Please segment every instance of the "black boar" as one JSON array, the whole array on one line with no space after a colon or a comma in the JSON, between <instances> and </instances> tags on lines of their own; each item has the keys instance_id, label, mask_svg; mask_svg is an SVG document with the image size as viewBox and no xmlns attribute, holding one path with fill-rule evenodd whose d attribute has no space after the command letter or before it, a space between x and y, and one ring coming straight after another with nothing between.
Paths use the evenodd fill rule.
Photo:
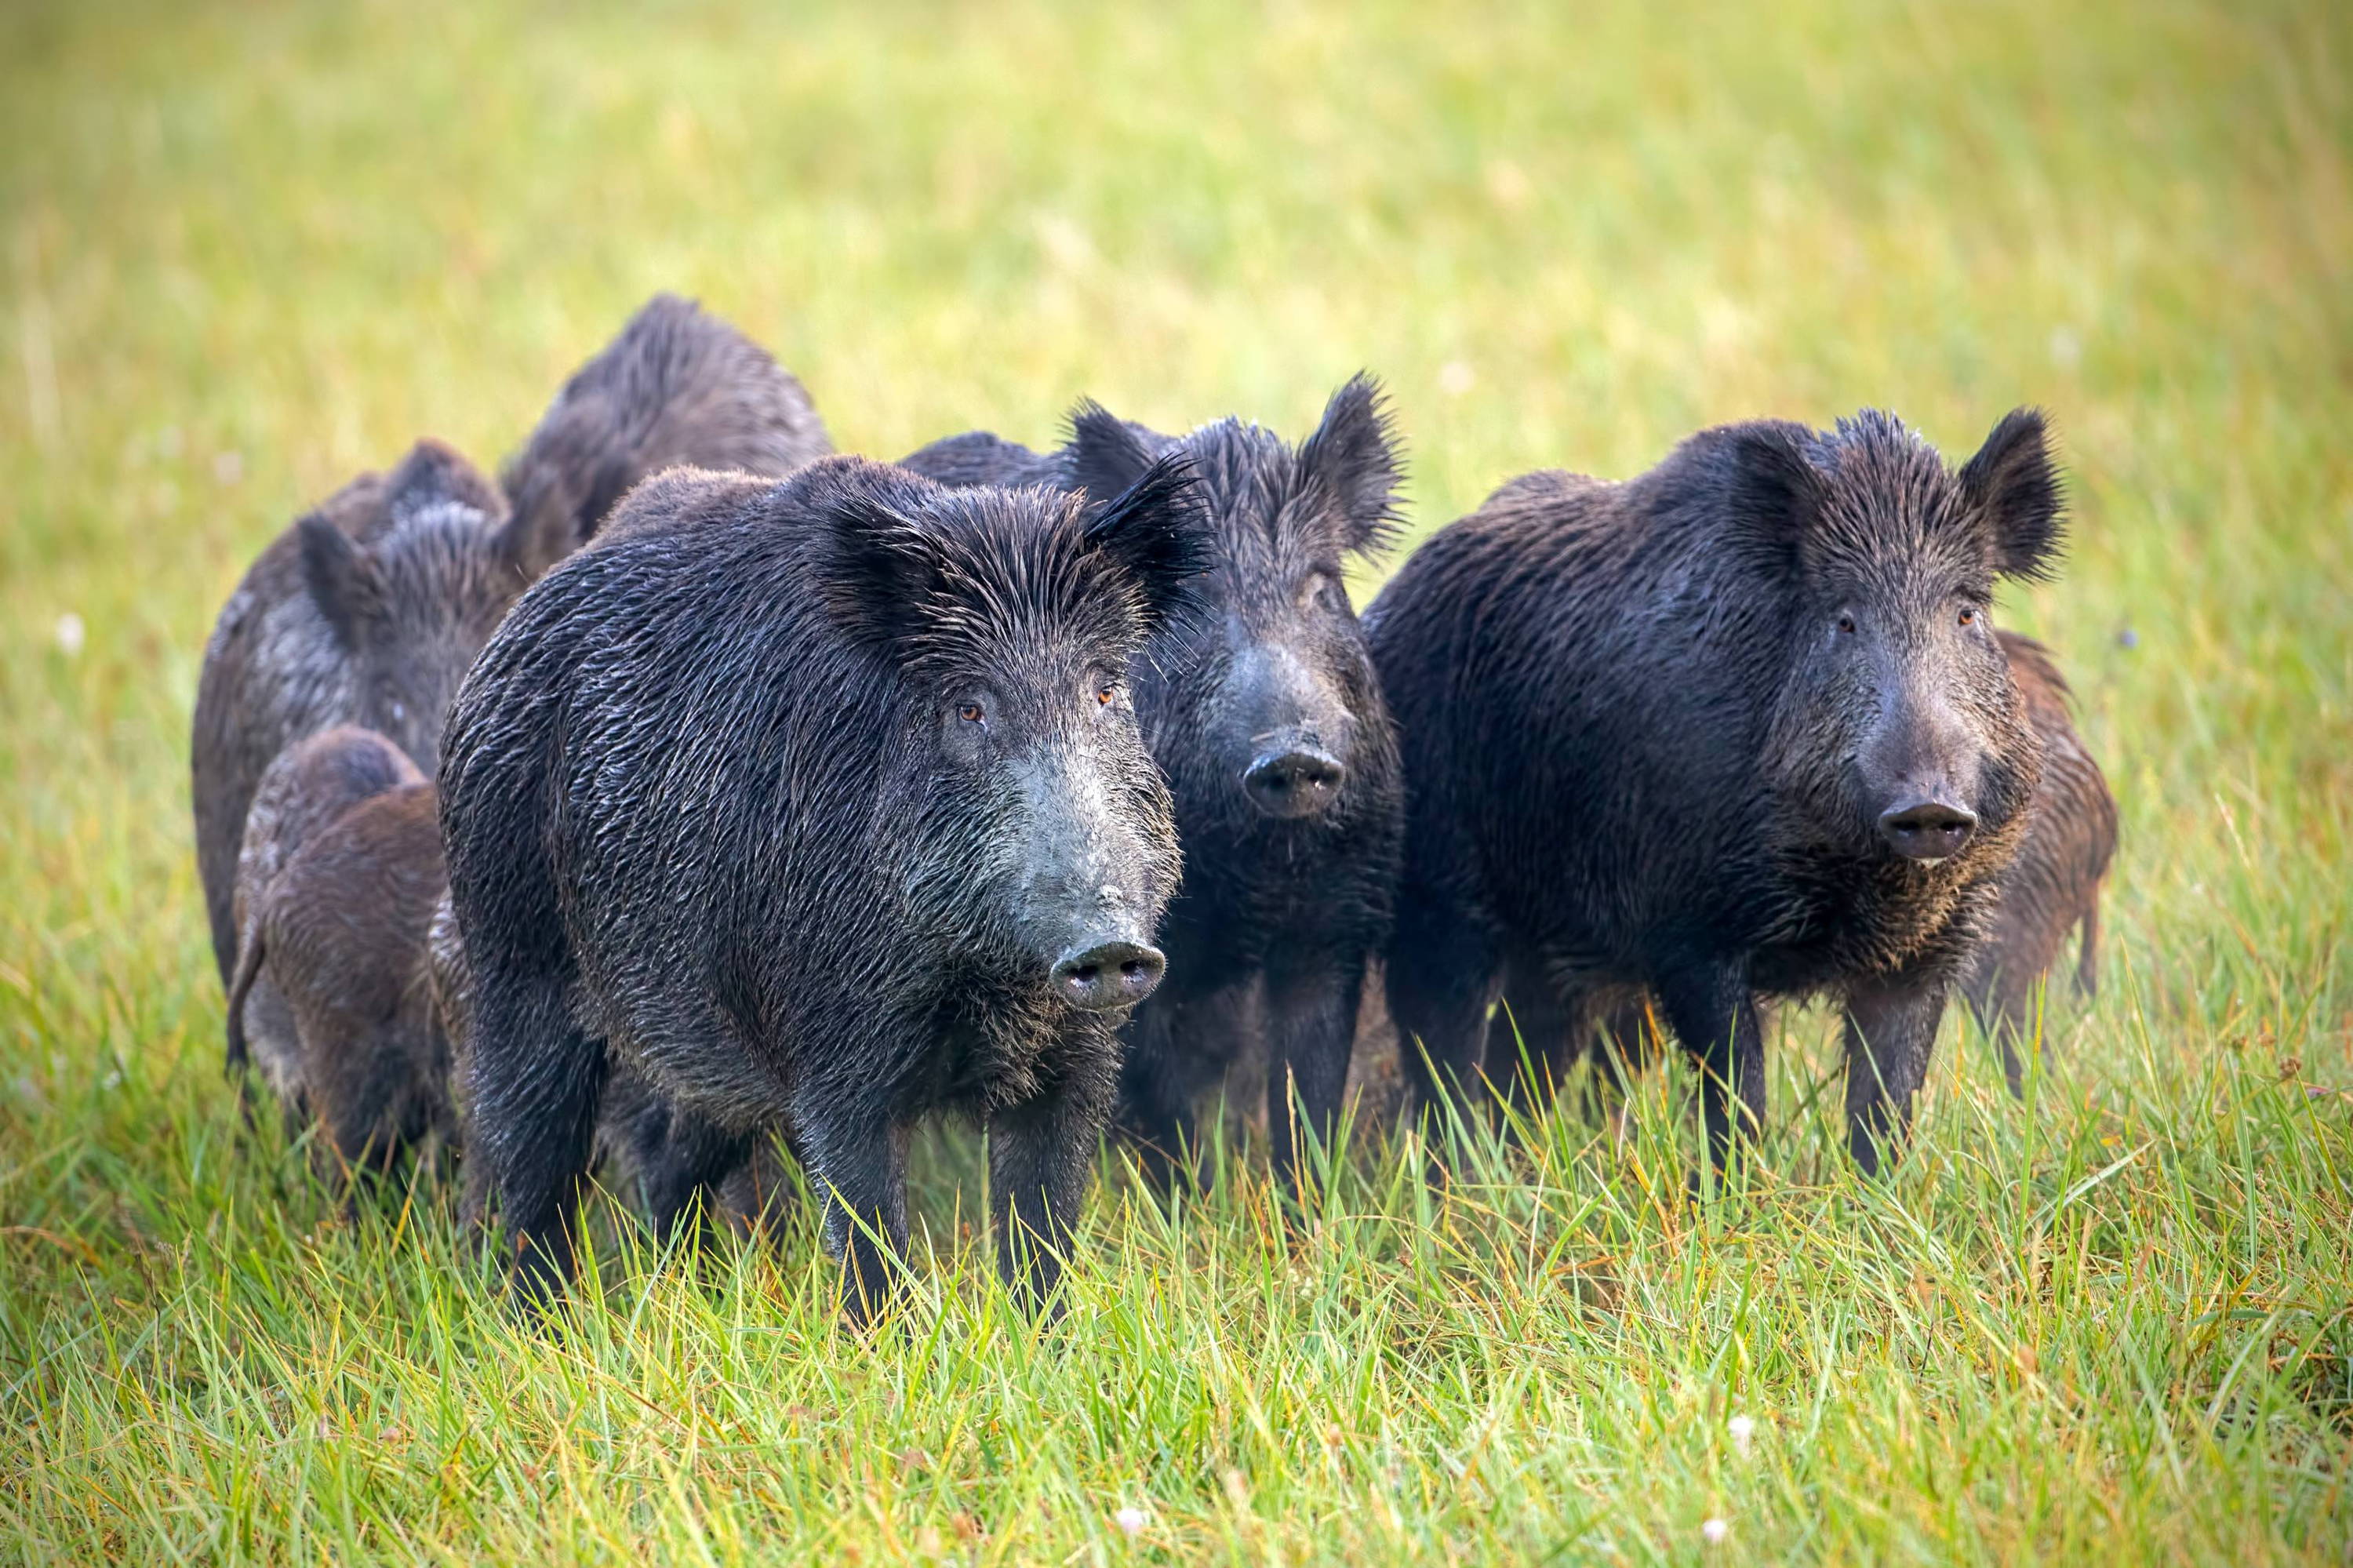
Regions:
<instances>
[{"instance_id":1,"label":"black boar","mask_svg":"<svg viewBox=\"0 0 2353 1568\"><path fill-rule=\"evenodd\" d=\"M473 989L468 1085L470 1157L486 1160L525 1297L542 1296L569 1273L575 1190L590 1159L610 1058L643 1076L665 1100L728 1134L697 1180L739 1165L754 1129L786 1127L826 1202L825 1234L844 1269L852 1317L880 1308L905 1237L903 1140L918 1116L955 1108L986 1118L1002 1265L1034 1298L1052 1287L1117 1077L1116 1024L1158 981L1165 961L1151 941L1179 869L1167 793L1144 747L1126 691L1129 662L1180 606L1208 549L1180 462L1164 462L1092 519L1047 491L946 490L897 469L846 458L820 460L781 483L684 471L639 487L596 544L562 564L522 599L469 678L455 709L443 775L443 820L459 931Z\"/></svg>"},{"instance_id":2,"label":"black boar","mask_svg":"<svg viewBox=\"0 0 2353 1568\"><path fill-rule=\"evenodd\" d=\"M1136 689L1136 706L1150 747L1172 788L1187 875L1161 928L1170 978L1128 1025L1123 1086L1126 1115L1162 1171L1194 1141L1194 1104L1262 1036L1271 1154L1279 1174L1294 1177L1304 1140L1293 1123L1293 1097L1318 1140L1332 1136L1343 1100L1366 966L1386 938L1403 825L1396 739L1342 576L1346 559L1376 556L1391 539L1399 463L1376 383L1359 376L1332 397L1318 429L1295 450L1261 427L1229 418L1172 439L1082 404L1067 445L1046 455L980 432L936 442L904 461L946 482L1046 483L1108 501L1172 450L1191 460L1215 534L1215 563L1198 590L1208 613L1181 620L1153 645Z\"/></svg>"},{"instance_id":3,"label":"black boar","mask_svg":"<svg viewBox=\"0 0 2353 1568\"><path fill-rule=\"evenodd\" d=\"M364 732L343 726L294 747L265 778L249 828L237 895L243 916L237 968L231 981L228 1030L232 1059L245 1054L244 1003L257 979L266 972L291 1012L293 1048L268 1040L257 1054L266 1076L292 1117L314 1117L345 1166L382 1170L428 1135L454 1130L446 1092L448 1048L435 1019L428 986L427 932L445 881L434 788L409 768L407 780L353 803L302 840L265 883L246 874L259 868L252 845L285 764L328 745L341 750L389 744Z\"/></svg>"},{"instance_id":4,"label":"black boar","mask_svg":"<svg viewBox=\"0 0 2353 1568\"><path fill-rule=\"evenodd\" d=\"M514 506L457 451L423 441L388 475L364 475L289 528L259 557L222 611L206 652L193 725L192 779L197 851L217 966L226 983L236 959L232 900L237 853L256 782L274 757L297 738L342 722L384 733L431 775L437 768L444 717L459 681L514 598L535 575L592 528L597 509L655 469L683 463L721 464L779 474L824 449L824 436L797 384L736 331L684 302L662 295L643 309L611 345L576 374L507 471ZM250 1000L249 1033L290 1039L290 1024L266 977Z\"/></svg>"},{"instance_id":5,"label":"black boar","mask_svg":"<svg viewBox=\"0 0 2353 1568\"><path fill-rule=\"evenodd\" d=\"M1474 1087L1484 1068L1488 1011L1508 969L1511 1013L1530 1041L1563 1039L1599 993L1649 987L1672 1032L1701 1064L1706 1137L1718 1165L1764 1113L1763 1050L1755 999L1831 992L1846 1005L1850 1150L1871 1171L1908 1119L1950 984L1967 969L2028 820L2042 750L1989 619L1995 578L2042 575L2060 546L2060 491L2039 415L2012 413L1957 473L1894 417L1868 410L1822 436L1793 423L1758 422L1703 431L1648 474L1621 484L1551 472L1516 480L1417 551L1366 614L1374 657L1400 732L1409 790L1404 871L1387 969L1389 1005L1422 1092Z\"/></svg>"},{"instance_id":6,"label":"black boar","mask_svg":"<svg viewBox=\"0 0 2353 1568\"><path fill-rule=\"evenodd\" d=\"M2042 776L2016 859L2002 879L2000 901L1989 936L1961 985L1968 1004L1999 1049L2011 1092L2021 1093L2023 1067L2017 1046L2033 1033L2035 990L2057 962L2071 930L2081 929L2074 983L2078 993L2088 998L2096 989L2101 886L2116 849L2118 810L2104 776L2073 724L2068 683L2042 643L2005 630L1999 637L2042 749Z\"/></svg>"}]
</instances>

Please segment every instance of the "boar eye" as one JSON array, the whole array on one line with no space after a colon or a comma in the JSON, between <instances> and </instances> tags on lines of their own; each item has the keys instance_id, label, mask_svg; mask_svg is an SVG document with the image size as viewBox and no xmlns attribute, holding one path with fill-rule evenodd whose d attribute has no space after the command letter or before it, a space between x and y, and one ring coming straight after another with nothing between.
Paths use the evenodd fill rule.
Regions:
<instances>
[{"instance_id":1,"label":"boar eye","mask_svg":"<svg viewBox=\"0 0 2353 1568\"><path fill-rule=\"evenodd\" d=\"M968 701L958 705L957 715L965 724L981 724L986 716L984 707L980 703Z\"/></svg>"},{"instance_id":2,"label":"boar eye","mask_svg":"<svg viewBox=\"0 0 2353 1568\"><path fill-rule=\"evenodd\" d=\"M1301 585L1297 596L1297 601L1303 608L1327 603L1331 597L1332 579L1324 573L1310 573Z\"/></svg>"},{"instance_id":3,"label":"boar eye","mask_svg":"<svg viewBox=\"0 0 2353 1568\"><path fill-rule=\"evenodd\" d=\"M1101 705L1108 705L1113 700L1115 694L1115 687L1108 683L1098 683L1094 694L1094 700Z\"/></svg>"},{"instance_id":4,"label":"boar eye","mask_svg":"<svg viewBox=\"0 0 2353 1568\"><path fill-rule=\"evenodd\" d=\"M1836 627L1839 632L1852 635L1857 630L1857 622L1852 613L1842 612L1837 617Z\"/></svg>"},{"instance_id":5,"label":"boar eye","mask_svg":"<svg viewBox=\"0 0 2353 1568\"><path fill-rule=\"evenodd\" d=\"M1978 611L1973 607L1965 607L1958 614L1958 623L1965 628L1976 624Z\"/></svg>"}]
</instances>

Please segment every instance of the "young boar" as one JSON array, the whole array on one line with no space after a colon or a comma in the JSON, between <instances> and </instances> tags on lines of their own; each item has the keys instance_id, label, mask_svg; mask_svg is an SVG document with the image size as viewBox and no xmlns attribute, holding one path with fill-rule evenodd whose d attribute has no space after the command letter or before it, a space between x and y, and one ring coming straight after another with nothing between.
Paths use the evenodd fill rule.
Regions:
<instances>
[{"instance_id":1,"label":"young boar","mask_svg":"<svg viewBox=\"0 0 2353 1568\"><path fill-rule=\"evenodd\" d=\"M286 531L259 557L222 611L206 650L195 713L191 770L198 859L217 964L226 983L237 959L231 902L238 845L256 781L290 743L339 722L381 731L431 775L437 769L444 716L459 681L517 593L550 562L576 545L617 494L656 469L680 463L720 464L779 474L824 449L824 435L797 383L728 324L665 295L644 308L613 344L575 375L506 472L515 506L453 450L425 440L388 474L362 476ZM249 1002L251 1033L283 1033L285 1021L266 976Z\"/></svg>"},{"instance_id":2,"label":"young boar","mask_svg":"<svg viewBox=\"0 0 2353 1568\"><path fill-rule=\"evenodd\" d=\"M2117 809L2104 775L2073 725L2070 689L2045 646L2005 630L1997 634L2043 751L2042 779L2016 858L2004 878L1990 932L1961 985L1976 1018L1997 1043L2010 1089L2021 1093L2023 1067L2018 1045L2034 1033L2035 990L2057 963L2071 929L2082 931L2073 984L2085 998L2096 991L2100 891L2116 845Z\"/></svg>"},{"instance_id":3,"label":"young boar","mask_svg":"<svg viewBox=\"0 0 2353 1568\"><path fill-rule=\"evenodd\" d=\"M897 469L839 457L818 461L780 483L684 471L638 488L596 545L563 563L522 599L460 692L443 770L443 819L458 927L473 989L469 1057L470 1157L486 1160L525 1297L541 1297L570 1272L575 1189L588 1165L611 1061L643 1077L667 1102L726 1134L699 1179L738 1166L755 1129L786 1127L819 1192L854 1319L881 1308L906 1234L902 1150L916 1118L957 1109L986 1119L1002 1266L1034 1299L1054 1285L1117 1074L1116 1025L1158 982L1165 962L1152 938L1179 869L1167 793L1144 747L1128 694L1129 662L1179 608L1207 550L1180 461L1163 462L1092 518L1047 491L946 490Z\"/></svg>"},{"instance_id":4,"label":"young boar","mask_svg":"<svg viewBox=\"0 0 2353 1568\"><path fill-rule=\"evenodd\" d=\"M1388 1002L1423 1092L1473 1087L1485 1065L1488 1011L1508 969L1512 1015L1529 1040L1563 1039L1599 993L1650 988L1672 1032L1701 1064L1706 1137L1718 1166L1764 1114L1765 1079L1756 999L1831 993L1846 1005L1849 1149L1872 1171L1906 1123L1950 986L1967 969L2030 816L2042 751L1989 619L1995 579L2045 573L2061 542L2059 487L2039 415L2013 412L1957 472L1890 415L1868 410L1826 434L1773 421L1723 427L1694 436L1651 473L1621 484L1551 472L1516 480L1419 550L1367 612L1368 634L1411 779L1399 912L1387 962Z\"/></svg>"},{"instance_id":5,"label":"young boar","mask_svg":"<svg viewBox=\"0 0 2353 1568\"><path fill-rule=\"evenodd\" d=\"M257 979L266 972L290 1010L294 1028L291 1052L269 1040L257 1054L266 1077L293 1118L315 1118L341 1161L352 1168L383 1170L428 1134L453 1131L446 1089L448 1049L434 1015L428 986L427 932L445 880L434 789L411 768L409 780L354 803L297 845L267 884L255 885L242 874L256 865L250 853L243 864L237 901L247 913L230 991L229 1036L233 1060L245 1053L244 1004ZM320 744L367 733L342 727L291 749L290 758ZM266 800L280 769L273 768L260 798Z\"/></svg>"},{"instance_id":6,"label":"young boar","mask_svg":"<svg viewBox=\"0 0 2353 1568\"><path fill-rule=\"evenodd\" d=\"M1402 829L1402 793L1395 736L1342 576L1346 560L1376 556L1392 536L1399 463L1376 383L1360 376L1334 396L1316 431L1296 449L1260 427L1229 418L1171 439L1082 404L1066 446L1043 456L982 432L950 439L916 452L905 464L949 482L1038 482L1086 493L1098 504L1123 491L1164 453L1180 451L1193 463L1214 537L1213 565L1198 590L1208 613L1182 620L1154 643L1135 691L1144 732L1173 792L1187 876L1161 929L1171 977L1129 1024L1122 1086L1127 1117L1163 1170L1195 1142L1194 1107L1260 1035L1267 1071L1267 1122L1277 1172L1294 1179L1307 1133L1328 1141L1343 1101L1366 966L1386 938ZM1294 1098L1308 1128L1293 1127Z\"/></svg>"}]
</instances>

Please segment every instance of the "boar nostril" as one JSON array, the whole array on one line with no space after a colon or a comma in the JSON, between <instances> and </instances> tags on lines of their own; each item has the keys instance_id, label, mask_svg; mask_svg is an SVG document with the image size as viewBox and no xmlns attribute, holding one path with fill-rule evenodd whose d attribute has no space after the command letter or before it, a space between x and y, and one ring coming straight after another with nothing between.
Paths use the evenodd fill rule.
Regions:
<instances>
[{"instance_id":1,"label":"boar nostril","mask_svg":"<svg viewBox=\"0 0 2353 1568\"><path fill-rule=\"evenodd\" d=\"M1055 987L1073 1004L1086 1011L1103 1011L1129 1006L1150 995L1165 975L1166 959L1157 948L1135 943L1113 940L1067 952L1055 965L1051 973Z\"/></svg>"},{"instance_id":2,"label":"boar nostril","mask_svg":"<svg viewBox=\"0 0 2353 1568\"><path fill-rule=\"evenodd\" d=\"M1972 835L1978 820L1972 812L1948 802L1932 799L1909 800L1882 814L1878 825L1883 839L1899 853L1912 859L1930 861L1941 859L1958 852Z\"/></svg>"},{"instance_id":3,"label":"boar nostril","mask_svg":"<svg viewBox=\"0 0 2353 1568\"><path fill-rule=\"evenodd\" d=\"M1263 813L1279 818L1299 818L1318 813L1330 804L1345 777L1345 768L1338 759L1319 748L1303 747L1258 757L1244 773L1243 781L1250 800Z\"/></svg>"}]
</instances>

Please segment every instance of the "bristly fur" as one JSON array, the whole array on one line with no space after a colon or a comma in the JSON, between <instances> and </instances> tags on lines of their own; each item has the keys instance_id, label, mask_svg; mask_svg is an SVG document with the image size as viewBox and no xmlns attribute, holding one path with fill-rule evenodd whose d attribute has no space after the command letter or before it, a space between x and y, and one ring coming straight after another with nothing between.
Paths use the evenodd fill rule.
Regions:
<instances>
[{"instance_id":1,"label":"bristly fur","mask_svg":"<svg viewBox=\"0 0 2353 1568\"><path fill-rule=\"evenodd\" d=\"M1367 614L1374 653L1402 733L1411 795L1399 917L1388 968L1391 1008L1428 1095L1448 1081L1472 1087L1486 1066L1486 1008L1501 990L1524 1038L1551 1062L1611 993L1651 988L1686 1046L1705 1060L1710 1141L1719 1160L1729 1154L1735 1096L1748 1124L1762 1116L1763 1068L1753 998L1831 992L1850 1008L1850 1143L1867 1167L1908 1112L1946 994L1985 930L2039 779L2042 749L1986 616L1995 576L2042 570L2058 538L2057 495L2039 418L2012 415L1958 474L1893 416L1867 410L1823 435L1781 421L1725 427L1694 435L1654 471L1620 485L1556 473L1515 480L1416 553ZM1928 862L1897 855L1881 821L1915 774L1966 795L1976 826L1959 852Z\"/></svg>"},{"instance_id":2,"label":"bristly fur","mask_svg":"<svg viewBox=\"0 0 2353 1568\"><path fill-rule=\"evenodd\" d=\"M1393 539L1401 469L1395 432L1376 383L1360 375L1335 394L1316 431L1296 449L1259 425L1227 418L1175 439L1118 418L1091 400L1075 407L1064 447L1044 455L982 431L944 439L905 460L944 483L1047 483L1084 495L1091 508L1133 483L1156 458L1180 452L1193 462L1216 553L1198 588L1207 613L1176 619L1153 641L1136 697L1147 737L1175 796L1187 878L1163 927L1170 977L1129 1026L1123 1088L1131 1128L1161 1158L1192 1142L1193 1105L1237 1060L1254 1054L1268 1063L1269 1115L1279 1168L1291 1171L1302 1143L1293 1133L1292 1092L1319 1138L1333 1131L1347 1066L1364 967L1387 933L1400 828L1401 786L1387 711L1341 577L1347 557L1374 557ZM1261 752L1309 746L1345 765L1346 779L1327 808L1312 816L1276 821L1252 804L1244 779Z\"/></svg>"},{"instance_id":3,"label":"bristly fur","mask_svg":"<svg viewBox=\"0 0 2353 1568\"><path fill-rule=\"evenodd\" d=\"M507 461L501 481L528 546L527 567L533 576L588 540L623 495L647 477L669 467L686 466L778 477L833 449L803 387L760 346L727 323L678 295L658 294L635 314L611 344L571 376L522 449Z\"/></svg>"},{"instance_id":4,"label":"bristly fur","mask_svg":"<svg viewBox=\"0 0 2353 1568\"><path fill-rule=\"evenodd\" d=\"M766 1128L785 1128L828 1201L827 1236L847 1261L854 1312L879 1308L905 1234L903 1138L914 1118L942 1109L987 1118L1002 1256L1010 1274L1042 1293L1066 1247L1116 1073L1115 1015L1080 1011L1052 973L1064 956L1147 945L1179 871L1168 800L1122 694L1124 673L1202 553L1179 464L1169 462L1091 522L1064 495L996 490L950 492L899 469L828 457L764 488L735 475L676 474L635 492L605 533L524 596L469 678L453 716L442 798L453 909L470 980L469 1154L484 1160L528 1290L545 1288L568 1271L571 1190L588 1161L609 1067L643 1080L665 1127L691 1126L644 1175L672 1193L721 1184Z\"/></svg>"},{"instance_id":5,"label":"bristly fur","mask_svg":"<svg viewBox=\"0 0 2353 1568\"><path fill-rule=\"evenodd\" d=\"M950 503L944 490L927 496L913 516L892 512L883 498L905 488L884 470L861 471L831 515L830 546L818 567L827 604L844 629L883 644L887 657L946 669L988 662L1046 640L1068 641L1074 646L1141 644L1190 603L1191 582L1210 566L1209 550L1195 514L1191 465L1179 452L1155 461L1113 503L1082 519L1081 499L1047 489L981 493ZM1041 508L1057 520L1052 529L1035 525Z\"/></svg>"}]
</instances>

